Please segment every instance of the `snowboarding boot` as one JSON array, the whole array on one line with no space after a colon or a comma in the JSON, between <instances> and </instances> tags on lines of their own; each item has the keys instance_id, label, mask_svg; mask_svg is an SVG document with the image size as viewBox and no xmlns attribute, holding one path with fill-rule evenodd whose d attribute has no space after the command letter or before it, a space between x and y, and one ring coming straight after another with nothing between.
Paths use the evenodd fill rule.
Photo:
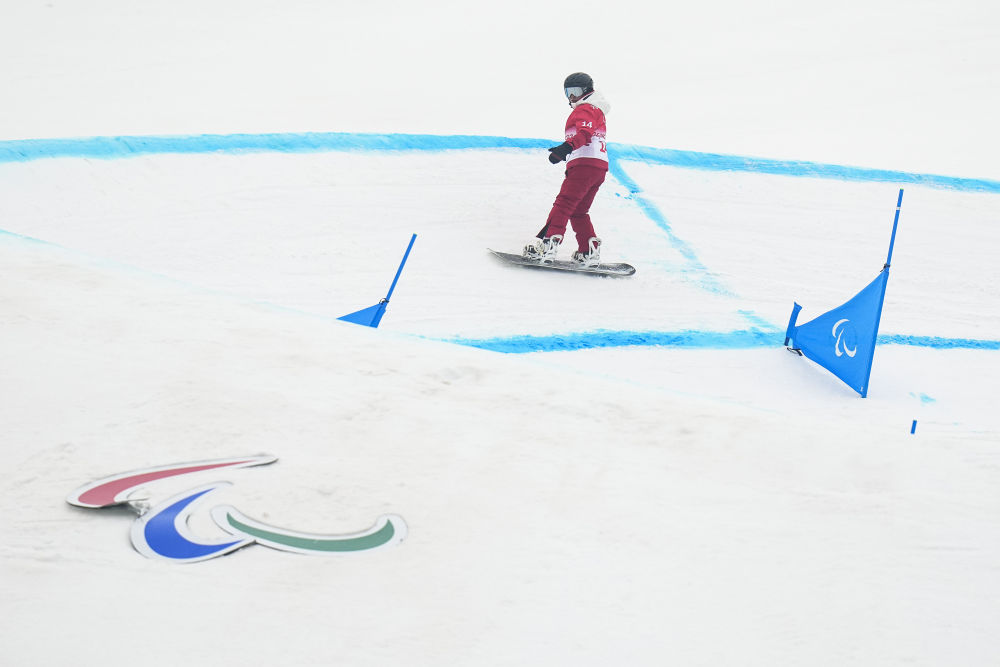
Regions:
<instances>
[{"instance_id":1,"label":"snowboarding boot","mask_svg":"<svg viewBox=\"0 0 1000 667\"><path fill-rule=\"evenodd\" d=\"M588 252L575 251L572 257L573 261L585 267L592 267L600 264L600 257L601 239L593 237L588 240Z\"/></svg>"},{"instance_id":2,"label":"snowboarding boot","mask_svg":"<svg viewBox=\"0 0 1000 667\"><path fill-rule=\"evenodd\" d=\"M527 259L532 259L542 263L550 263L555 259L558 248L563 239L562 235L554 235L536 241L525 246L521 255Z\"/></svg>"}]
</instances>

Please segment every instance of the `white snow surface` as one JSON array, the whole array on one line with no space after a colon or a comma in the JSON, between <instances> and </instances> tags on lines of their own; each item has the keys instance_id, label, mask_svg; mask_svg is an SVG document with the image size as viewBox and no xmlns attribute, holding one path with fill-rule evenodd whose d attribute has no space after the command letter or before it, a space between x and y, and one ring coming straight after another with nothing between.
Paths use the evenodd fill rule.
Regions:
<instances>
[{"instance_id":1,"label":"white snow surface","mask_svg":"<svg viewBox=\"0 0 1000 667\"><path fill-rule=\"evenodd\" d=\"M899 187L905 192L880 333L995 343L1000 329L1000 194L909 185L703 170L627 161L623 168L670 225L656 224L627 185L610 176L591 211L608 259L630 261L639 271L630 279L603 279L503 266L485 248L516 250L540 228L563 175L540 150L205 153L0 162L0 445L9 473L0 490L0 610L3 665L341 664L346 665L996 665L1000 643L1000 416L996 408L1000 350L893 344L877 347L868 399L780 345L793 300L805 305L800 323L844 302L883 268ZM613 105L608 139L644 145L996 180L1000 10L991 2L696 3L465 3L177 2L158 4L103 1L5 3L0 24L0 140L63 137L275 132L435 133L560 138L566 112L560 81L572 70L590 71ZM129 544L130 510L71 508L65 496L90 481L128 470L260 453L279 457L271 466L199 474L148 485L158 499L206 482L231 481L215 499L271 525L317 534L356 533L386 513L405 518L408 537L395 547L347 555L297 555L255 545L204 563L177 564L144 558ZM768 332L775 345L746 350L637 345L508 355L448 341L621 332ZM378 330L335 320L383 297L412 232L418 238ZM209 540L220 536L203 511L193 513L189 528Z\"/></svg>"}]
</instances>

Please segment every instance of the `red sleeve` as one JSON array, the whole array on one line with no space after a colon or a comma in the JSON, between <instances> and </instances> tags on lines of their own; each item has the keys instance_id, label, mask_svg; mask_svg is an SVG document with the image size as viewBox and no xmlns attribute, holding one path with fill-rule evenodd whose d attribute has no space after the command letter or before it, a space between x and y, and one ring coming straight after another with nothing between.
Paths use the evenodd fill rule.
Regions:
<instances>
[{"instance_id":1,"label":"red sleeve","mask_svg":"<svg viewBox=\"0 0 1000 667\"><path fill-rule=\"evenodd\" d=\"M589 104L581 104L574 109L567 122L566 133L570 136L567 140L574 150L590 143L595 129L603 124L603 113L597 108Z\"/></svg>"}]
</instances>

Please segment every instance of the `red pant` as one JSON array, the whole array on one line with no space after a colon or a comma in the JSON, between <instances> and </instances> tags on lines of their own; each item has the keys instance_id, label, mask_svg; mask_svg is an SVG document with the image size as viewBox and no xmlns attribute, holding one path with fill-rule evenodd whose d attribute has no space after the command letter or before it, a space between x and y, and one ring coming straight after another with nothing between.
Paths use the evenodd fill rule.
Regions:
<instances>
[{"instance_id":1,"label":"red pant","mask_svg":"<svg viewBox=\"0 0 1000 667\"><path fill-rule=\"evenodd\" d=\"M543 238L555 235L565 235L568 223L572 225L580 252L587 252L589 239L596 236L589 214L589 210L600 187L606 178L607 170L601 167L583 164L567 168L564 182L551 210L545 226L537 236Z\"/></svg>"}]
</instances>

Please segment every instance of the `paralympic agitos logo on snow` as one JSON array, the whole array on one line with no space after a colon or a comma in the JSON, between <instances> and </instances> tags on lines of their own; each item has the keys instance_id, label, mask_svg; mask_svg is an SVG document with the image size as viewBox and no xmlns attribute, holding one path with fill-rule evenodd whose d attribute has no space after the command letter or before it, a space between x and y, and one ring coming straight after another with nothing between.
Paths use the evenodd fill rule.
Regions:
<instances>
[{"instance_id":1,"label":"paralympic agitos logo on snow","mask_svg":"<svg viewBox=\"0 0 1000 667\"><path fill-rule=\"evenodd\" d=\"M210 470L242 468L270 464L277 458L263 455L238 458L174 464L125 472L97 480L78 489L67 497L67 502L78 507L96 509L117 506L128 506L139 514L131 527L131 541L136 550L147 557L175 562L195 562L214 558L253 544L258 544L283 551L308 554L323 554L361 552L397 544L406 537L407 527L401 517L394 515L381 515L370 529L353 534L325 535L305 533L271 526L246 516L230 505L213 506L209 514L212 520L228 537L222 540L207 540L199 538L188 524L189 517L208 495L219 488L231 486L231 482L223 481L200 485L152 504L139 490L161 480Z\"/></svg>"}]
</instances>

